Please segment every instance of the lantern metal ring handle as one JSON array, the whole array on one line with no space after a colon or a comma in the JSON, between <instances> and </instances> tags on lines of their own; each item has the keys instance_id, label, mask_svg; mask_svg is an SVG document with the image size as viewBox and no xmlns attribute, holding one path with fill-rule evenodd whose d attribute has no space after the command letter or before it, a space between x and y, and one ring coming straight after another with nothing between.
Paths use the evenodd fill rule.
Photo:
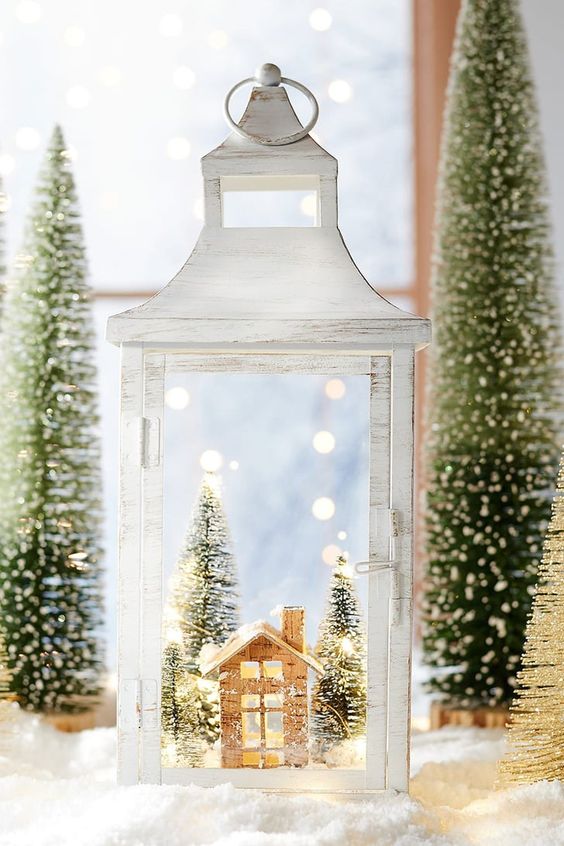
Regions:
<instances>
[{"instance_id":1,"label":"lantern metal ring handle","mask_svg":"<svg viewBox=\"0 0 564 846\"><path fill-rule=\"evenodd\" d=\"M293 143L307 136L315 125L319 115L319 108L317 100L310 90L301 83L281 75L280 67L267 62L258 68L254 77L246 78L232 87L227 94L224 103L224 117L230 128L240 136L253 142L268 146L280 146ZM230 100L235 92L247 84L258 84L264 87L276 87L283 83L288 86L294 87L306 96L312 108L312 115L306 126L292 134L275 138L270 138L253 135L245 130L234 121L229 111Z\"/></svg>"}]
</instances>

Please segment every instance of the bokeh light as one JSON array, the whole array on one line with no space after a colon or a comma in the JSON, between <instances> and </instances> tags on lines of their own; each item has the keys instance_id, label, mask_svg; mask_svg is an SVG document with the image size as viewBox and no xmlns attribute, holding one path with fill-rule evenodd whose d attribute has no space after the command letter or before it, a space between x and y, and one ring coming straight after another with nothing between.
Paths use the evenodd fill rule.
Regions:
<instances>
[{"instance_id":1,"label":"bokeh light","mask_svg":"<svg viewBox=\"0 0 564 846\"><path fill-rule=\"evenodd\" d=\"M332 26L332 15L327 9L319 7L311 11L309 18L310 26L315 30L321 32L327 31Z\"/></svg>"},{"instance_id":2,"label":"bokeh light","mask_svg":"<svg viewBox=\"0 0 564 846\"><path fill-rule=\"evenodd\" d=\"M343 553L340 547L334 544L329 544L323 548L322 553L322 559L324 563L330 566L334 566L336 564L338 557Z\"/></svg>"},{"instance_id":3,"label":"bokeh light","mask_svg":"<svg viewBox=\"0 0 564 846\"><path fill-rule=\"evenodd\" d=\"M200 464L203 470L207 472L216 472L223 466L223 457L219 451L211 449L203 452L200 457Z\"/></svg>"},{"instance_id":4,"label":"bokeh light","mask_svg":"<svg viewBox=\"0 0 564 846\"><path fill-rule=\"evenodd\" d=\"M186 389L180 386L176 386L167 390L165 396L165 402L168 407L174 410L180 410L184 409L189 405L190 399L190 394Z\"/></svg>"},{"instance_id":5,"label":"bokeh light","mask_svg":"<svg viewBox=\"0 0 564 846\"><path fill-rule=\"evenodd\" d=\"M319 497L313 502L312 509L313 516L320 521L326 521L331 519L334 515L336 510L334 501L328 497Z\"/></svg>"},{"instance_id":6,"label":"bokeh light","mask_svg":"<svg viewBox=\"0 0 564 846\"><path fill-rule=\"evenodd\" d=\"M313 438L313 447L318 453L325 454L330 453L335 447L335 438L332 433L325 431L318 431Z\"/></svg>"},{"instance_id":7,"label":"bokeh light","mask_svg":"<svg viewBox=\"0 0 564 846\"><path fill-rule=\"evenodd\" d=\"M345 395L346 391L346 385L341 379L335 378L328 381L325 386L325 392L328 398L335 400L341 399Z\"/></svg>"},{"instance_id":8,"label":"bokeh light","mask_svg":"<svg viewBox=\"0 0 564 846\"><path fill-rule=\"evenodd\" d=\"M344 103L350 100L353 94L352 86L346 81L341 79L336 79L331 82L328 87L328 93L330 98L337 103Z\"/></svg>"},{"instance_id":9,"label":"bokeh light","mask_svg":"<svg viewBox=\"0 0 564 846\"><path fill-rule=\"evenodd\" d=\"M191 149L191 145L187 138L182 136L178 136L170 139L167 144L167 156L173 160L181 160L186 158L190 155Z\"/></svg>"}]
</instances>

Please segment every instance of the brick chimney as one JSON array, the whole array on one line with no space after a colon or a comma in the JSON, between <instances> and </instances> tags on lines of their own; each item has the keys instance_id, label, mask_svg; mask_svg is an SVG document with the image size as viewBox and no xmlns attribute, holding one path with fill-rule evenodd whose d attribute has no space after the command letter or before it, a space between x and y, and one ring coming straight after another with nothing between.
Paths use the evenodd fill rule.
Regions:
<instances>
[{"instance_id":1,"label":"brick chimney","mask_svg":"<svg viewBox=\"0 0 564 846\"><path fill-rule=\"evenodd\" d=\"M291 607L283 607L281 614L281 622L282 636L286 643L302 653L305 651L305 608L300 606L295 606Z\"/></svg>"}]
</instances>

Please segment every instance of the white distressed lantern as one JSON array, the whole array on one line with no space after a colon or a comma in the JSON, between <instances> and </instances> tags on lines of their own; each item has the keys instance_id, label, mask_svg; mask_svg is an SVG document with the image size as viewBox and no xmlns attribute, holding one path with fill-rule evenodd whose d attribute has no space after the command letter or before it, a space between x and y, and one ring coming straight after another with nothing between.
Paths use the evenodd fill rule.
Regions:
<instances>
[{"instance_id":1,"label":"white distressed lantern","mask_svg":"<svg viewBox=\"0 0 564 846\"><path fill-rule=\"evenodd\" d=\"M120 452L118 766L120 783L157 782L209 785L232 781L236 786L288 791L362 795L386 789L408 790L409 766L411 646L412 634L414 353L430 341L430 323L389 303L372 288L352 261L337 226L337 161L308 135L318 113L315 99L303 86L281 77L277 66L264 65L257 74L248 104L239 125L226 114L233 131L224 142L202 159L206 222L193 252L179 273L155 296L142 305L109 318L107 339L121 348L121 407ZM370 378L369 463L369 557L358 568L368 580L367 634L368 638L366 760L363 769L296 768L248 769L210 768L162 769L161 760L160 704L163 530L163 408L165 373L169 370L211 373L366 375ZM225 228L222 223L226 192L307 190L315 194L317 213L314 227ZM315 109L312 120L302 128L281 82L304 91Z\"/></svg>"}]
</instances>

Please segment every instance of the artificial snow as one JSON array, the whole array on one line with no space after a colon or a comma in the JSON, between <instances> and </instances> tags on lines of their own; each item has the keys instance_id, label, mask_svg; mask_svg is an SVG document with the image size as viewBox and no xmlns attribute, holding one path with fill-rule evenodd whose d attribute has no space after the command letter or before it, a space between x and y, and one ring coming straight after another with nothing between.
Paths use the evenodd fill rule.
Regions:
<instances>
[{"instance_id":1,"label":"artificial snow","mask_svg":"<svg viewBox=\"0 0 564 846\"><path fill-rule=\"evenodd\" d=\"M564 844L564 786L560 781L495 792L496 762L503 750L503 732L497 730L449 728L414 735L411 796L382 795L363 802L337 802L311 797L290 798L237 790L228 785L212 788L143 785L134 787L115 786L115 730L104 728L67 736L42 723L38 717L16 712L11 746L0 760L0 846L215 846L420 846L491 846L540 846Z\"/></svg>"}]
</instances>

